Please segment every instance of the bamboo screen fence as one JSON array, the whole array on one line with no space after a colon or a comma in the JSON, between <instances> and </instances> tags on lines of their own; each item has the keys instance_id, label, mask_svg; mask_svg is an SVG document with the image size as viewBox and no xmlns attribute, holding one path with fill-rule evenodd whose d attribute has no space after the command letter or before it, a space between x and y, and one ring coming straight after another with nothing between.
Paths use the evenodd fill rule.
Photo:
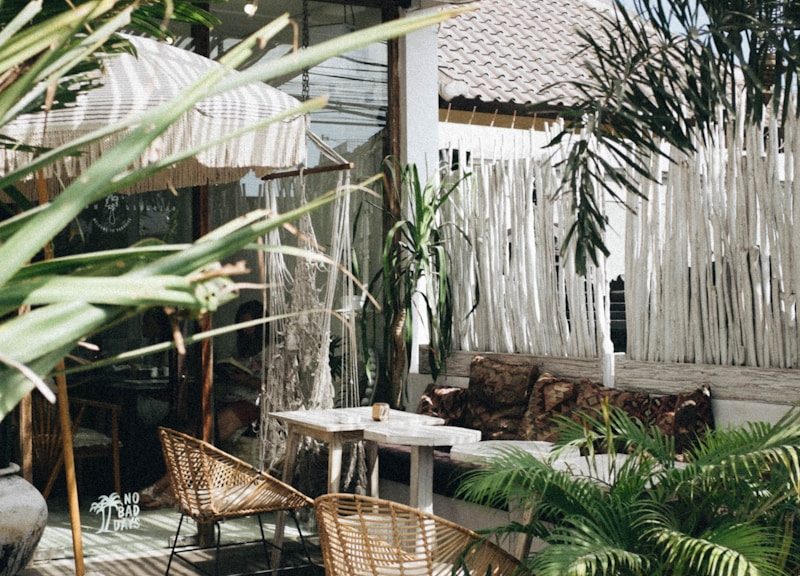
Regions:
<instances>
[{"instance_id":1,"label":"bamboo screen fence","mask_svg":"<svg viewBox=\"0 0 800 576\"><path fill-rule=\"evenodd\" d=\"M695 154L666 163L660 183L644 180L639 183L649 202L631 194L627 200L634 209L627 217L624 242L609 249L625 251L625 287L628 357L633 360L742 365L781 368L798 368L800 352L796 299L800 288L800 233L794 227L800 216L800 153L800 122L792 117L779 129L774 117L761 126L729 126L707 135ZM604 266L590 269L585 280L576 276L571 258L558 262L562 224L570 221L570 197L552 198L557 184L556 162L546 157L483 161L473 149L471 165L464 169L473 173L448 207L445 218L466 231L473 247L453 233L450 243L454 283L454 349L582 357L601 357L608 334L608 286ZM462 160L466 150L459 145Z\"/></svg>"},{"instance_id":2,"label":"bamboo screen fence","mask_svg":"<svg viewBox=\"0 0 800 576\"><path fill-rule=\"evenodd\" d=\"M570 206L569 198L553 199L553 193L558 182L553 164L542 157L485 162L475 161L465 170L473 175L464 181L453 202L446 203L444 220L463 230L469 242L456 233L449 234L454 294L454 347L459 349L579 357L599 357L604 339L608 340L608 311L607 285L604 269L591 267L585 279L576 274L572 257L559 261L559 222L565 222Z\"/></svg>"},{"instance_id":3,"label":"bamboo screen fence","mask_svg":"<svg viewBox=\"0 0 800 576\"><path fill-rule=\"evenodd\" d=\"M741 365L778 368L797 368L800 349L796 300L800 284L800 232L794 227L800 220L800 124L797 118L789 118L780 130L773 117L760 126L722 126L699 144L695 155L679 157L671 164L661 185L642 180L641 187L650 202L632 196L627 199L636 212L628 214L626 229L626 305L629 358L637 360Z\"/></svg>"}]
</instances>

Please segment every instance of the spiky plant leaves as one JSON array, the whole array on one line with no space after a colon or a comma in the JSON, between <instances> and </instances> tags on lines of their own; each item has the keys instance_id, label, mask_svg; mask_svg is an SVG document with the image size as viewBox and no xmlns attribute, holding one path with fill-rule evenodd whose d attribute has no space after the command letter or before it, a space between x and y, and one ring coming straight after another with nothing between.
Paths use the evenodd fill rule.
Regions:
<instances>
[{"instance_id":1,"label":"spiky plant leaves","mask_svg":"<svg viewBox=\"0 0 800 576\"><path fill-rule=\"evenodd\" d=\"M585 272L585 265L607 251L603 239L607 221L597 199L601 193L624 200L625 193L641 194L637 182L627 172L654 179L659 176L648 163L648 155L665 155L664 144L684 153L692 151L712 124L741 117L748 122L758 122L768 105L783 118L800 113L795 95L800 59L800 15L793 2L774 0L634 0L633 5L617 0L610 15L599 16L602 32L580 32L583 45L576 56L585 58L584 77L565 81L575 97L566 110L559 102L546 100L532 107L533 111L559 112L566 120L564 127L550 142L553 147L572 142L561 165L563 170L560 192L573 195L574 220L562 240L562 250L574 249L577 269Z\"/></svg>"},{"instance_id":2,"label":"spiky plant leaves","mask_svg":"<svg viewBox=\"0 0 800 576\"><path fill-rule=\"evenodd\" d=\"M20 366L27 365L37 376L45 375L83 338L154 305L179 304L197 312L212 310L234 295L224 272L220 274L218 261L249 245L254 239L334 199L336 194L322 195L306 205L280 216L259 212L237 220L180 251L145 254L141 247L114 255L114 262L123 262L115 274L108 273L109 255L70 261L62 260L46 267L27 263L86 206L145 177L150 170L164 167L164 161L136 172L128 167L181 114L199 100L254 81L263 81L314 65L334 55L433 24L458 11L411 17L331 40L267 64L257 64L233 78L226 72L251 56L255 43L270 37L289 24L286 16L264 27L231 50L220 60L221 66L190 87L179 97L153 110L38 155L31 163L0 179L2 189L95 141L119 132L125 134L120 143L109 150L51 203L22 212L0 225L0 298L7 307L26 302L42 305L22 317L4 318L0 326L0 418L4 417L32 387L32 381ZM91 68L93 56L127 22L139 2L93 0L27 26L27 21L42 11L42 2L34 2L0 32L0 71L8 71L0 98L0 126L42 97L48 98L48 88L70 79L69 74ZM199 151L198 147L165 160L171 162ZM297 109L292 113L303 114L312 108ZM141 293L129 288L141 284Z\"/></svg>"},{"instance_id":3,"label":"spiky plant leaves","mask_svg":"<svg viewBox=\"0 0 800 576\"><path fill-rule=\"evenodd\" d=\"M386 170L393 185L411 205L411 217L395 221L385 237L382 258L383 307L386 317L384 341L387 364L394 358L407 364L410 358L412 302L416 294L420 294L425 307L431 346L430 366L434 379L439 376L451 346L453 313L452 306L452 288L449 270L449 258L445 246L447 232L450 228L463 235L463 231L450 223L440 221L440 209L459 190L464 177L450 183L432 181L422 184L416 165L397 166L394 161L386 161ZM401 405L404 392L405 367L389 366L390 402L396 407Z\"/></svg>"}]
</instances>

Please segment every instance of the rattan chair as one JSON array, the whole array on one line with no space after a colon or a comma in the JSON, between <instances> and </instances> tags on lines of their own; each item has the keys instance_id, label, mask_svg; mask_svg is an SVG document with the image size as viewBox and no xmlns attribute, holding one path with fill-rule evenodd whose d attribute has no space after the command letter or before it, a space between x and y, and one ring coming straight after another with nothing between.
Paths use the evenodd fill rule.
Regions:
<instances>
[{"instance_id":1,"label":"rattan chair","mask_svg":"<svg viewBox=\"0 0 800 576\"><path fill-rule=\"evenodd\" d=\"M299 509L314 505L312 500L292 487L203 441L185 434L166 428L160 428L159 432L165 461L176 503L181 515L165 574L168 574L174 555L199 569L197 565L175 552L184 517L188 516L199 523L214 524L216 531L216 559L214 573L219 574L220 521L254 515L258 518L264 552L269 568L270 558L261 517L262 513L281 511L289 511L295 520L307 558L311 562L305 542L294 512Z\"/></svg>"},{"instance_id":2,"label":"rattan chair","mask_svg":"<svg viewBox=\"0 0 800 576\"><path fill-rule=\"evenodd\" d=\"M517 560L494 543L484 540L477 533L444 519L398 503L375 498L350 494L327 494L316 499L315 507L326 576L398 575L409 576L464 574L479 576L496 576L513 574L520 565Z\"/></svg>"},{"instance_id":3,"label":"rattan chair","mask_svg":"<svg viewBox=\"0 0 800 576\"><path fill-rule=\"evenodd\" d=\"M70 398L69 402L73 437L73 456L77 464L86 459L95 459L102 458L111 464L114 491L121 495L119 420L121 409L120 405L86 399ZM41 491L44 498L48 498L63 467L64 460L62 436L57 407L36 393L32 402L32 443L35 477L42 480L47 479Z\"/></svg>"}]
</instances>

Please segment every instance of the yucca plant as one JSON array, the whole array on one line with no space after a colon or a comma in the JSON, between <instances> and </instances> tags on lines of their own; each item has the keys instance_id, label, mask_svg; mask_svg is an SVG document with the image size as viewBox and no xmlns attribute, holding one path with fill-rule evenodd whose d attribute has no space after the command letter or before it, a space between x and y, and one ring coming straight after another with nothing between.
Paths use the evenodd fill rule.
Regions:
<instances>
[{"instance_id":1,"label":"yucca plant","mask_svg":"<svg viewBox=\"0 0 800 576\"><path fill-rule=\"evenodd\" d=\"M0 178L0 188L13 194L13 184L68 154L78 154L83 146L112 134L124 133L124 137L51 202L22 212L0 224L0 406L0 420L81 340L151 306L170 306L198 315L212 310L235 296L235 283L218 263L269 231L335 199L328 193L289 213L281 215L256 210L225 225L192 244L140 247L30 263L84 208L218 142L205 142L136 170L128 168L156 138L193 105L204 98L249 82L270 80L314 65L334 55L435 23L449 15L445 13L399 20L325 42L274 61L253 65L233 79L224 72L244 62L259 43L264 43L290 23L286 15L264 27L225 55L222 69L212 72L175 99L144 114L51 150L43 150L30 164ZM86 63L120 29L130 24L139 1L96 0L77 4L73 9L30 23L42 10L42 2L30 2L0 31L0 75L4 80L0 94L0 127L29 106L48 100L54 86L69 81L69 74ZM288 114L304 114L325 104L318 98L300 106ZM34 307L28 314L17 315L12 312L22 306ZM280 115L252 125L252 129L281 119Z\"/></svg>"},{"instance_id":2,"label":"yucca plant","mask_svg":"<svg viewBox=\"0 0 800 576\"><path fill-rule=\"evenodd\" d=\"M431 369L435 380L451 347L452 307L452 293L449 258L444 245L445 235L450 228L453 233L461 233L453 224L441 221L440 209L459 188L463 178L453 183L430 181L422 185L416 165L411 164L400 167L387 161L387 171L395 189L400 191L401 200L410 204L410 217L396 220L386 235L383 252L381 278L383 290L384 345L391 404L396 408L403 405L411 341L412 310L415 294L421 295L428 326L432 352Z\"/></svg>"},{"instance_id":3,"label":"yucca plant","mask_svg":"<svg viewBox=\"0 0 800 576\"><path fill-rule=\"evenodd\" d=\"M712 576L797 574L800 564L797 515L800 502L800 411L792 411L775 424L751 423L727 430L712 430L678 462L672 439L617 410L605 408L601 414L583 415L583 424L564 420L560 440L546 462L516 449L491 459L487 466L467 476L459 491L470 500L488 504L506 503L534 511L530 523L515 523L496 529L501 534L533 534L546 544L524 560L525 569L538 576L603 575L646 575L655 576L702 575ZM565 471L557 458L562 449L569 447L582 449L589 475L578 476ZM600 459L598 447L618 447L628 456L620 462L613 452L601 451L613 457Z\"/></svg>"}]
</instances>

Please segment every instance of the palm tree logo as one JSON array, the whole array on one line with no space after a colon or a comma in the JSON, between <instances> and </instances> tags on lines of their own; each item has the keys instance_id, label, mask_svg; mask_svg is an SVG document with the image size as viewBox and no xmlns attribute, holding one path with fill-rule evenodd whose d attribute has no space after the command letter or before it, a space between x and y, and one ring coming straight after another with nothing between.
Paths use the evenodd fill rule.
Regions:
<instances>
[{"instance_id":1,"label":"palm tree logo","mask_svg":"<svg viewBox=\"0 0 800 576\"><path fill-rule=\"evenodd\" d=\"M101 526L98 533L110 532L109 526L111 522L112 516L111 511L113 507L118 513L123 510L122 502L118 493L114 492L110 495L104 495L91 505L89 511L93 513L102 515L101 522Z\"/></svg>"}]
</instances>

